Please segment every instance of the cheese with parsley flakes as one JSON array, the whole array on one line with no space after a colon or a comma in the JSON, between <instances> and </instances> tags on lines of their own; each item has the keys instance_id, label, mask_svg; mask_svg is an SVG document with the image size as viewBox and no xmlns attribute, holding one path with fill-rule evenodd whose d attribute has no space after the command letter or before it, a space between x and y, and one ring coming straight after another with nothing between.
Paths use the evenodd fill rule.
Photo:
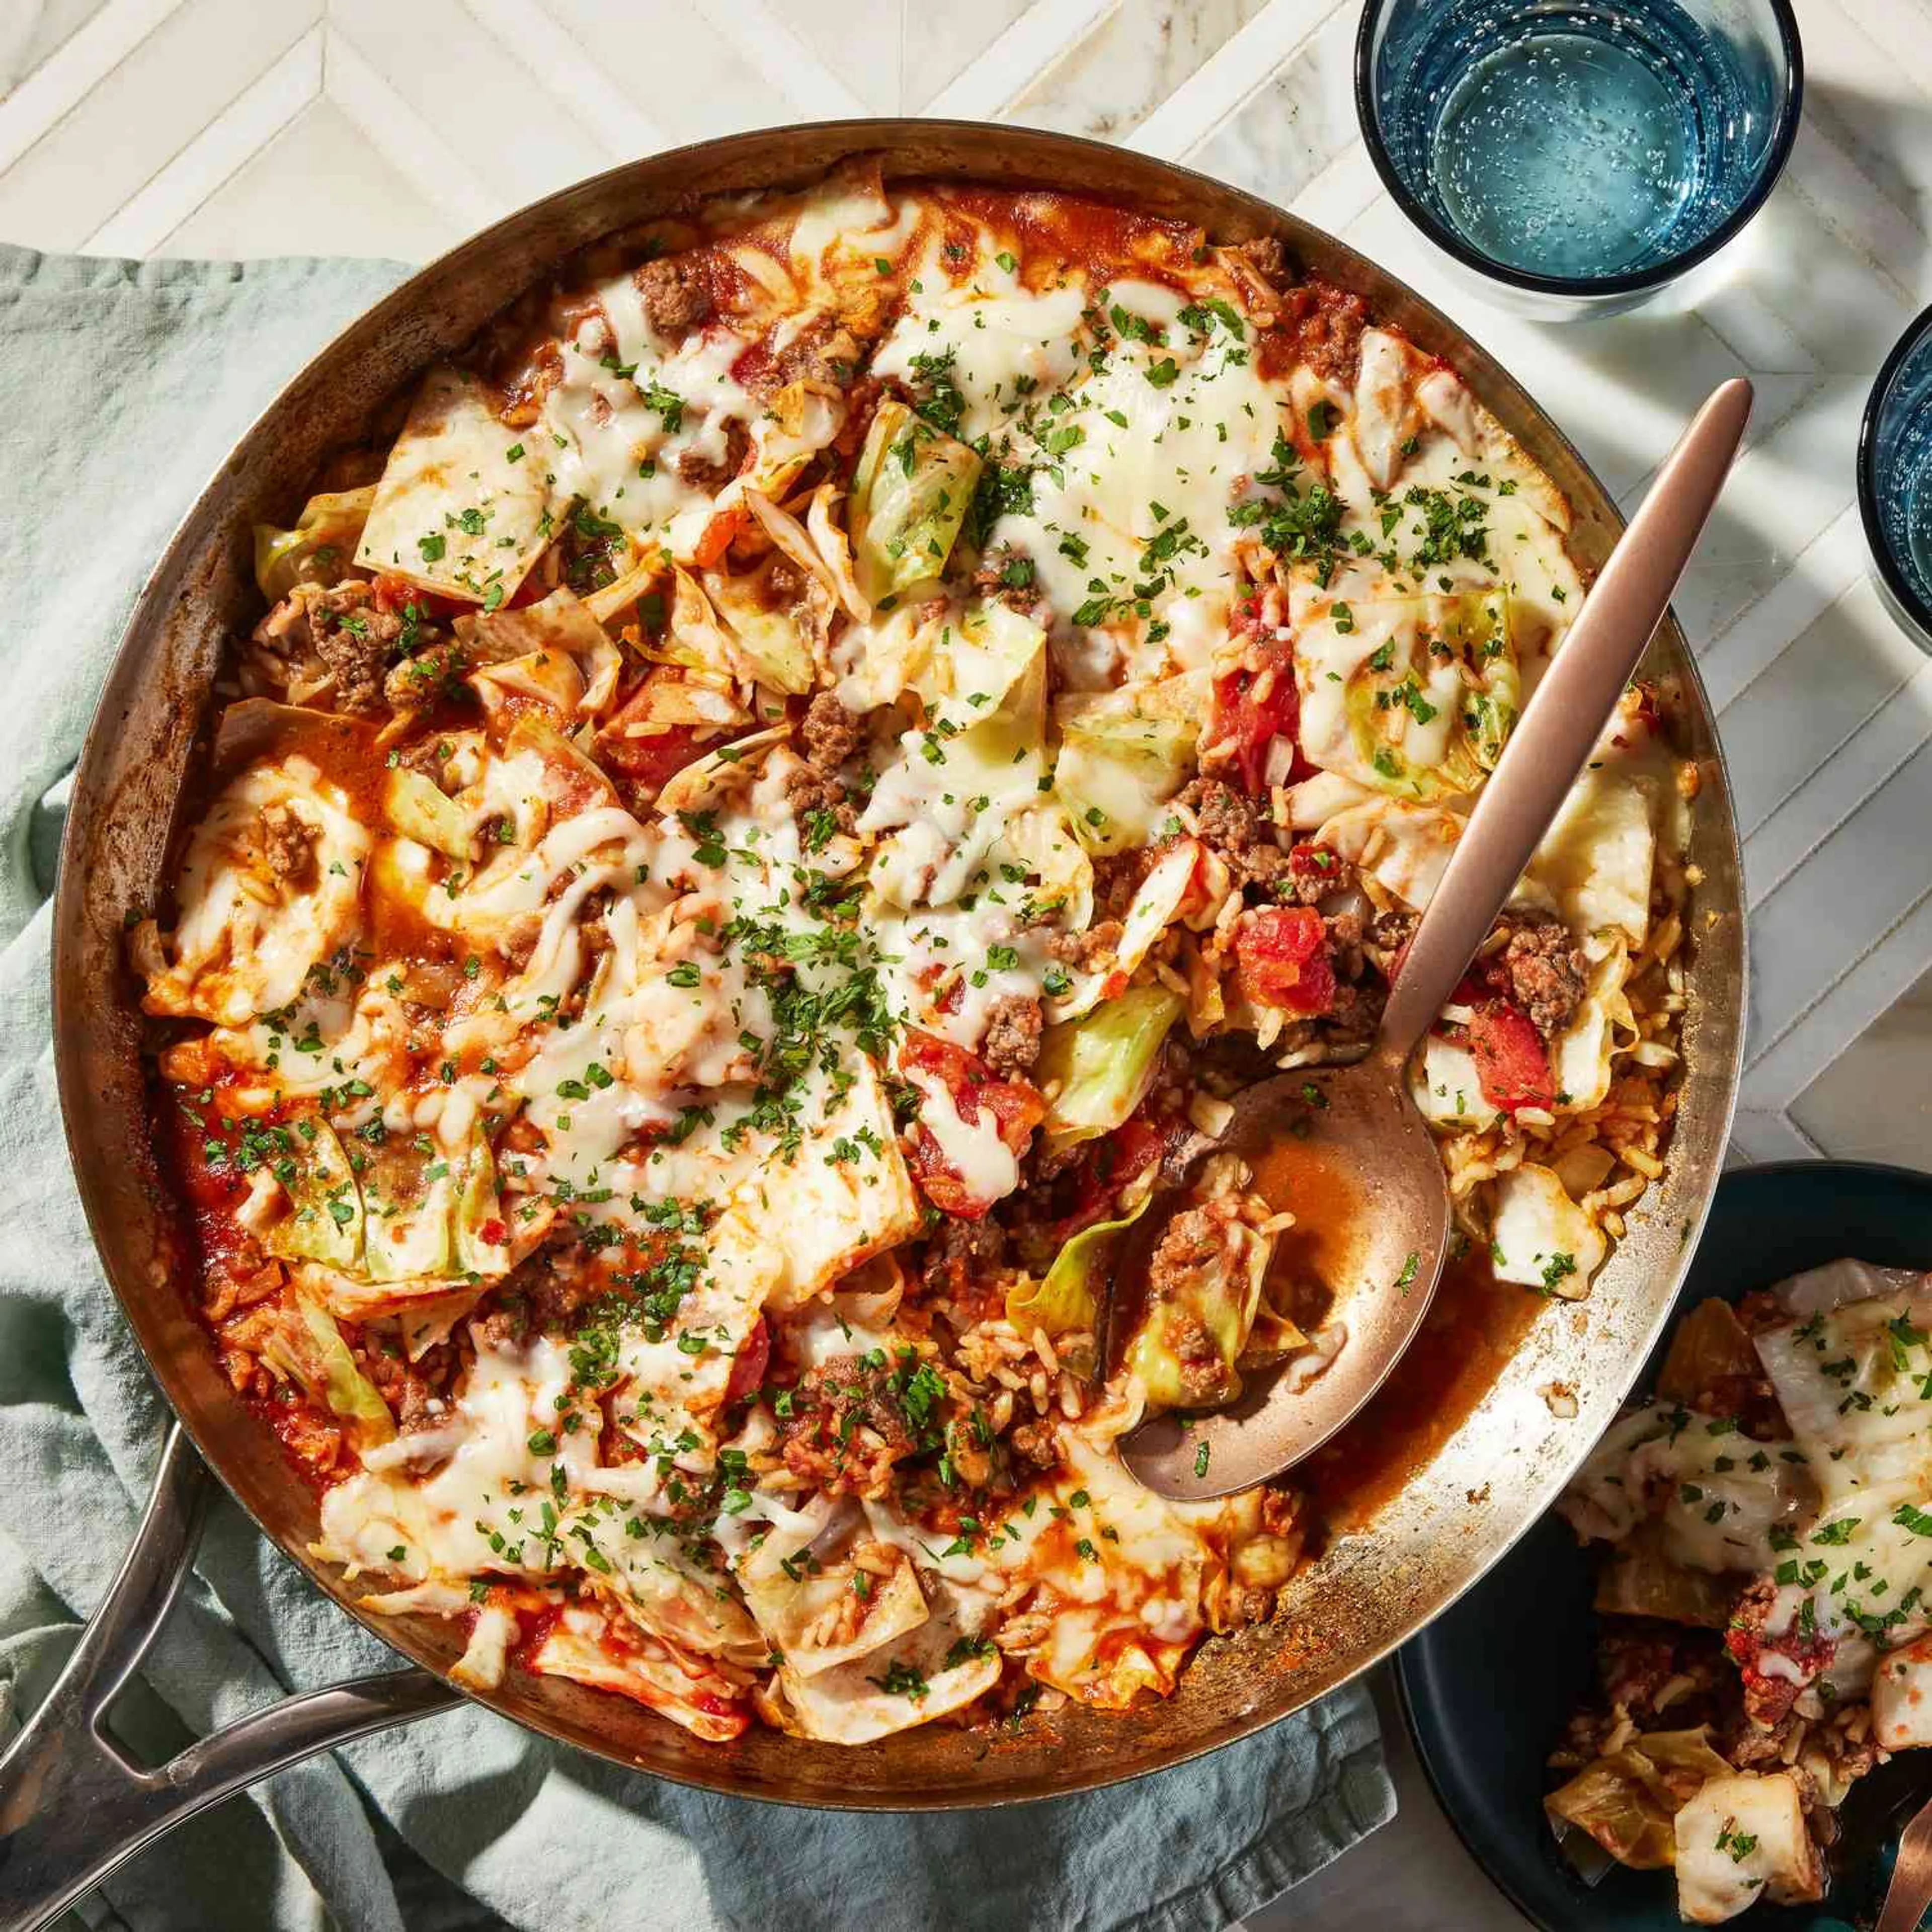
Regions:
<instances>
[{"instance_id":1,"label":"cheese with parsley flakes","mask_svg":"<svg viewBox=\"0 0 1932 1932\"><path fill-rule=\"evenodd\" d=\"M524 433L505 428L490 392L476 376L446 363L426 376L388 458L355 559L371 571L400 575L426 590L494 610L514 593L550 539L554 493L540 449L532 454Z\"/></svg>"}]
</instances>

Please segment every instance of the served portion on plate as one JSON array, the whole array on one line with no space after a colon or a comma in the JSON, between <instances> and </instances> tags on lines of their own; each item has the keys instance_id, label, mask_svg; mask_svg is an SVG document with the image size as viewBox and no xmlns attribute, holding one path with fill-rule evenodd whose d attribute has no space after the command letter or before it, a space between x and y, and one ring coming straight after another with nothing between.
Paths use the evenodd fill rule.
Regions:
<instances>
[{"instance_id":1,"label":"served portion on plate","mask_svg":"<svg viewBox=\"0 0 1932 1932\"><path fill-rule=\"evenodd\" d=\"M858 166L799 194L722 201L611 239L501 318L334 463L292 526L255 533L265 616L235 650L170 901L130 934L154 1032L156 1114L192 1210L202 1306L238 1396L257 1406L321 1489L320 1555L380 1581L368 1606L469 1619L463 1678L491 1684L512 1662L628 1694L716 1742L753 1720L837 1743L1071 1698L1106 1709L1168 1690L1202 1635L1261 1619L1322 1529L1287 1486L1179 1507L1135 1486L1111 1449L1150 1410L1224 1403L1257 1373L1316 1375L1348 1343L1294 1216L1214 1143L1246 1080L1359 1048L1471 802L1582 598L1564 500L1456 377L1336 287L1294 280L1276 243L1217 246L1198 230L1060 194L884 182ZM1660 1163L1673 1108L1690 782L1653 690L1637 686L1414 1070L1472 1250L1504 1282L1577 1299ZM1095 1376L1094 1320L1117 1237L1160 1193L1168 1220L1117 1375Z\"/></svg>"},{"instance_id":2,"label":"served portion on plate","mask_svg":"<svg viewBox=\"0 0 1932 1932\"><path fill-rule=\"evenodd\" d=\"M1853 1782L1894 1751L1932 1742L1932 1458L1925 1446L1932 1396L1932 1276L1843 1259L1739 1301L1705 1300L1678 1325L1652 1398L1615 1424L1567 1491L1561 1510L1585 1540L1609 1546L1594 1601L1606 1618L1598 1653L1601 1700L1578 1714L1551 1765L1566 1775L1546 1804L1561 1837L1585 1834L1612 1858L1638 1869L1674 1867L1682 1916L1694 1923L1723 1923L1762 1900L1798 1904L1822 1898L1839 1806Z\"/></svg>"}]
</instances>

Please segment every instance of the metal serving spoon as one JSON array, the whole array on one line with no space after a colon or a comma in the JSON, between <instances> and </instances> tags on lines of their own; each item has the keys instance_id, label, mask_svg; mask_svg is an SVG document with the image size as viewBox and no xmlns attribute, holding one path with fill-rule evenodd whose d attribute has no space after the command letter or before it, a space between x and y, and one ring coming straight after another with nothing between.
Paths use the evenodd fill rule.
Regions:
<instances>
[{"instance_id":1,"label":"metal serving spoon","mask_svg":"<svg viewBox=\"0 0 1932 1932\"><path fill-rule=\"evenodd\" d=\"M1929 1801L1911 1817L1900 1838L1894 1867L1875 1932L1916 1932L1928 1904L1932 1904L1932 1801Z\"/></svg>"},{"instance_id":2,"label":"metal serving spoon","mask_svg":"<svg viewBox=\"0 0 1932 1932\"><path fill-rule=\"evenodd\" d=\"M1483 789L1400 968L1374 1045L1354 1064L1303 1069L1258 1083L1235 1097L1235 1115L1215 1146L1243 1154L1270 1205L1304 1214L1312 1200L1322 1208L1308 1234L1298 1226L1282 1239L1313 1246L1306 1258L1334 1293L1328 1319L1346 1332L1335 1359L1311 1380L1293 1360L1260 1378L1234 1406L1192 1417L1174 1412L1152 1418L1120 1443L1125 1465L1148 1488L1175 1499L1210 1498L1252 1486L1309 1455L1348 1421L1379 1386L1420 1328L1443 1268L1452 1228L1447 1179L1436 1138L1410 1097L1406 1064L1474 956L1588 759L1666 608L1741 444L1754 398L1748 382L1726 382L1708 398L1661 468L1520 718L1494 774ZM1121 1285L1142 1282L1167 1214L1142 1216L1120 1258L1096 1352L1105 1367L1115 1367L1127 1324L1115 1311Z\"/></svg>"}]
</instances>

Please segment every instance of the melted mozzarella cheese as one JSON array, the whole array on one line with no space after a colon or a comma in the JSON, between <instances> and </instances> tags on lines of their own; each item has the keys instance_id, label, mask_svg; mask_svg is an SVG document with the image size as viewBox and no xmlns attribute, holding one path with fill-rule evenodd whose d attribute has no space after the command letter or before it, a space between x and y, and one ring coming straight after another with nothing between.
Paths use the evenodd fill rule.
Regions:
<instances>
[{"instance_id":1,"label":"melted mozzarella cheese","mask_svg":"<svg viewBox=\"0 0 1932 1932\"><path fill-rule=\"evenodd\" d=\"M874 372L922 388L921 368L952 357L949 372L967 406L957 433L967 442L998 434L1013 413L1068 383L1079 364L1081 316L1088 302L1085 290L1073 284L1040 296L1027 292L1007 277L1005 292L996 292L998 271L976 277L971 284L955 286L930 262L915 278L922 286L882 342L871 364Z\"/></svg>"},{"instance_id":2,"label":"melted mozzarella cheese","mask_svg":"<svg viewBox=\"0 0 1932 1932\"><path fill-rule=\"evenodd\" d=\"M951 1093L943 1082L916 1067L907 1076L921 1093L920 1120L944 1163L961 1179L968 1194L986 1203L999 1200L1013 1191L1018 1181L1018 1157L1001 1138L998 1119L989 1107L980 1107L970 1122L963 1119Z\"/></svg>"},{"instance_id":3,"label":"melted mozzarella cheese","mask_svg":"<svg viewBox=\"0 0 1932 1932\"><path fill-rule=\"evenodd\" d=\"M994 537L1029 556L1060 627L1096 602L1115 607L1121 667L1132 676L1158 676L1170 664L1184 670L1202 665L1225 636L1238 577L1234 562L1235 532L1228 515L1239 486L1268 466L1282 422L1279 394L1258 376L1245 350L1220 328L1191 362L1185 347L1157 350L1137 340L1116 343L1101 370L1065 392L1075 406L1044 417L1046 458L1033 474L1031 514L1010 513L995 524ZM1052 440L1078 430L1081 440L1055 457ZM1150 380L1157 364L1180 370L1165 384ZM1136 593L1149 584L1159 586L1145 600ZM1148 602L1150 616L1138 615L1138 602Z\"/></svg>"},{"instance_id":4,"label":"melted mozzarella cheese","mask_svg":"<svg viewBox=\"0 0 1932 1932\"><path fill-rule=\"evenodd\" d=\"M197 825L183 862L176 892L182 916L165 952L157 935L142 962L148 982L144 1005L151 1013L197 1017L232 1028L291 1004L302 991L310 972L356 933L370 836L352 814L343 794L304 758L253 766L226 788ZM272 868L262 827L266 814L279 814L303 842L298 870L284 875Z\"/></svg>"},{"instance_id":5,"label":"melted mozzarella cheese","mask_svg":"<svg viewBox=\"0 0 1932 1932\"><path fill-rule=\"evenodd\" d=\"M442 364L425 376L402 432L392 446L356 553L356 562L369 570L399 574L442 595L480 603L491 597L498 603L513 593L548 543L547 517L554 501L542 462L526 460L521 439L500 421L488 389L476 376Z\"/></svg>"},{"instance_id":6,"label":"melted mozzarella cheese","mask_svg":"<svg viewBox=\"0 0 1932 1932\"><path fill-rule=\"evenodd\" d=\"M766 416L764 407L730 373L750 344L719 325L693 332L669 352L632 333L641 324L620 293L614 298L622 319L613 325L620 343L628 333L639 344L638 358L617 355L618 370L576 341L560 346L563 375L542 403L543 463L556 506L578 498L633 534L668 537L674 554L688 562L729 472L730 434L734 424L747 432Z\"/></svg>"},{"instance_id":7,"label":"melted mozzarella cheese","mask_svg":"<svg viewBox=\"0 0 1932 1932\"><path fill-rule=\"evenodd\" d=\"M1805 1453L1790 1441L1756 1442L1741 1436L1730 1420L1660 1402L1636 1411L1612 1426L1569 1486L1561 1507L1582 1535L1618 1543L1654 1516L1664 1522L1665 1552L1676 1563L1714 1574L1769 1570L1794 1544L1793 1532L1816 1514L1818 1488Z\"/></svg>"}]
</instances>

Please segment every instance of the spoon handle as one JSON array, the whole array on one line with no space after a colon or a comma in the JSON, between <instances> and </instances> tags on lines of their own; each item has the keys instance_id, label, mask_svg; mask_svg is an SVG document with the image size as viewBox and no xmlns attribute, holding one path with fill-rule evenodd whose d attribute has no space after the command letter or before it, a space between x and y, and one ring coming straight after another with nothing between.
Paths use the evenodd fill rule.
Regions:
<instances>
[{"instance_id":1,"label":"spoon handle","mask_svg":"<svg viewBox=\"0 0 1932 1932\"><path fill-rule=\"evenodd\" d=\"M1928 1903L1932 1903L1932 1802L1927 1803L1908 1822L1899 1840L1896 1862L1876 1932L1916 1932Z\"/></svg>"},{"instance_id":2,"label":"spoon handle","mask_svg":"<svg viewBox=\"0 0 1932 1932\"><path fill-rule=\"evenodd\" d=\"M1754 397L1749 382L1734 378L1712 392L1658 472L1655 482L1600 573L1514 730L1498 766L1483 789L1409 947L1384 1014L1377 1053L1399 1066L1406 1062L1456 987L1582 770L1660 620L1714 506L1744 435Z\"/></svg>"}]
</instances>

